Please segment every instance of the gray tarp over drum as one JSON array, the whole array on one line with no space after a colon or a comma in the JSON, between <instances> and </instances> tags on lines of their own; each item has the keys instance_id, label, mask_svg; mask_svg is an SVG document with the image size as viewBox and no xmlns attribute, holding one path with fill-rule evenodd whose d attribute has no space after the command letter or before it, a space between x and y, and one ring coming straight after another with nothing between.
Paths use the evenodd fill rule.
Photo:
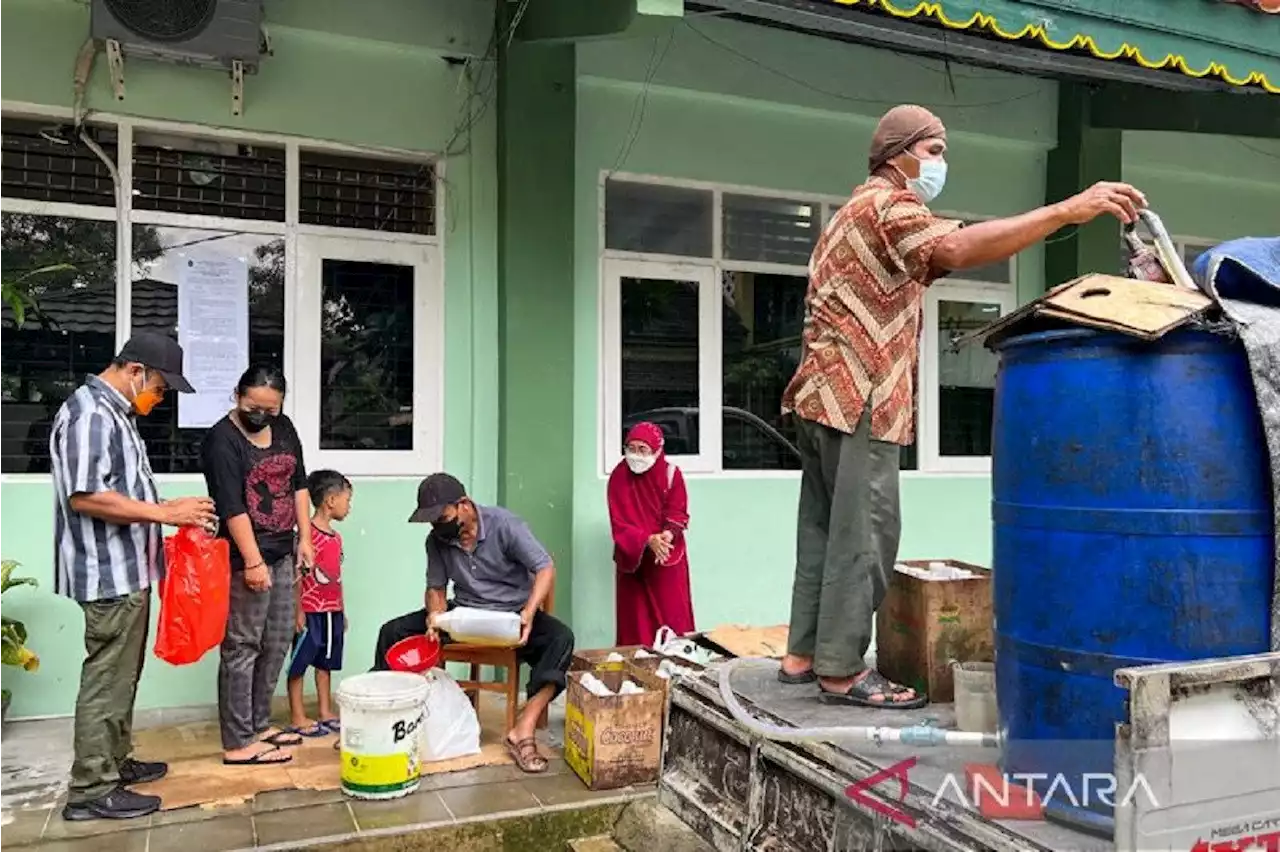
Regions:
<instances>
[{"instance_id":1,"label":"gray tarp over drum","mask_svg":"<svg viewBox=\"0 0 1280 852\"><path fill-rule=\"evenodd\" d=\"M1193 275L1201 288L1220 303L1227 318L1235 324L1247 354L1269 452L1274 498L1277 565L1271 611L1271 650L1280 652L1280 237L1272 238L1245 238L1224 243L1202 254L1194 264Z\"/></svg>"}]
</instances>

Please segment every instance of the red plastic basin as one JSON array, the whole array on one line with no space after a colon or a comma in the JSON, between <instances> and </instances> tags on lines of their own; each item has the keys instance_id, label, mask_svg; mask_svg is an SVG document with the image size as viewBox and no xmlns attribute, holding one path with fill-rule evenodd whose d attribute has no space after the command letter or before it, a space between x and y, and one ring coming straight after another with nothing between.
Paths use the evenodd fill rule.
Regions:
<instances>
[{"instance_id":1,"label":"red plastic basin","mask_svg":"<svg viewBox=\"0 0 1280 852\"><path fill-rule=\"evenodd\" d=\"M440 658L441 648L439 640L422 635L415 635L398 642L386 652L386 662L393 671L421 674L436 666Z\"/></svg>"}]
</instances>

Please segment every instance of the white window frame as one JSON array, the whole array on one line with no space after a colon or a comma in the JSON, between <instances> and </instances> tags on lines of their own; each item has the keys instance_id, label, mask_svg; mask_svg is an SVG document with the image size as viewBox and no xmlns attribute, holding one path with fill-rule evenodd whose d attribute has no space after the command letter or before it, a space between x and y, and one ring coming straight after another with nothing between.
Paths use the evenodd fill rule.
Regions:
<instances>
[{"instance_id":1,"label":"white window frame","mask_svg":"<svg viewBox=\"0 0 1280 852\"><path fill-rule=\"evenodd\" d=\"M999 304L1001 317L1009 313L1016 307L1016 294L1013 287L989 282L948 281L930 286L926 292L923 316L924 325L920 348L919 395L919 415L917 419L917 472L964 474L982 473L989 474L991 470L991 456L944 456L941 452L940 442L942 410L940 400L941 387L939 357L942 351L938 324L940 307L938 303L945 301L978 304Z\"/></svg>"},{"instance_id":2,"label":"white window frame","mask_svg":"<svg viewBox=\"0 0 1280 852\"><path fill-rule=\"evenodd\" d=\"M1189 274L1191 271L1191 263L1186 257L1187 247L1194 246L1209 248L1214 247L1227 240L1221 239L1212 239L1189 236L1170 236L1180 257Z\"/></svg>"},{"instance_id":3,"label":"white window frame","mask_svg":"<svg viewBox=\"0 0 1280 852\"><path fill-rule=\"evenodd\" d=\"M285 331L283 368L291 384L282 410L297 424L308 467L317 469L319 460L333 457L333 452L318 449L319 388L298 371L317 374L320 330L318 308L313 314L314 322L304 321L307 302L300 292L305 258L300 258L300 243L315 237L337 238L371 245L411 246L424 260L415 275L414 451L348 451L341 454L344 475L417 478L440 468L443 457L444 336L444 258L446 162L434 153L393 148L359 146L302 137L94 112L88 123L112 127L117 133L116 145L105 152L115 160L123 189L114 207L3 198L3 211L117 222L116 349L121 348L131 332L132 230L134 224L276 236L285 239ZM132 209L134 131L270 145L284 149L286 161L285 221L269 221ZM303 150L435 165L436 235L428 236L303 224L299 221L300 161ZM4 117L67 122L74 118L70 109L3 99L0 105ZM203 482L202 474L156 474L161 483ZM7 473L0 476L2 482L47 481L46 474ZM315 365L301 358L300 352L316 353Z\"/></svg>"},{"instance_id":4,"label":"white window frame","mask_svg":"<svg viewBox=\"0 0 1280 852\"><path fill-rule=\"evenodd\" d=\"M670 277L668 271L654 274L654 270L705 269L713 277L715 300L700 299L699 327L701 336L712 330L700 352L700 410L719 410L723 403L723 306L719 285L724 272L749 272L807 277L807 266L728 260L723 255L723 196L730 193L819 205L821 228L825 228L834 212L847 202L847 197L601 170L598 176L598 233L600 297L599 368L599 475L606 478L618 460L621 423L621 365L619 269L649 270L648 277ZM605 207L607 182L611 180L703 190L712 193L712 251L710 257L691 257L606 249ZM938 446L939 388L937 325L939 300L1000 303L1002 316L1015 308L1017 301L1018 260L1010 258L1008 282L970 281L954 275L940 280L928 288L923 306L917 423L917 469L901 471L906 478L946 475L989 475L991 457L943 457ZM794 470L725 470L722 465L722 419L699 417L700 453L696 456L675 459L685 471L697 476L748 479L796 479L801 474ZM939 215L974 222L991 216L940 210ZM695 273L682 272L687 279Z\"/></svg>"},{"instance_id":5,"label":"white window frame","mask_svg":"<svg viewBox=\"0 0 1280 852\"><path fill-rule=\"evenodd\" d=\"M1201 247L1206 250L1227 241L1232 238L1210 238L1194 236L1170 234L1170 239L1174 246L1179 258L1183 263L1188 273L1191 274L1191 264L1186 257L1187 247L1194 246ZM1127 247L1121 240L1121 247L1122 257L1127 255ZM1150 247L1153 243L1147 238L1143 241Z\"/></svg>"},{"instance_id":6,"label":"white window frame","mask_svg":"<svg viewBox=\"0 0 1280 852\"><path fill-rule=\"evenodd\" d=\"M614 465L621 454L623 414L621 410L621 282L626 278L658 280L693 281L698 284L698 300L699 452L695 455L674 455L670 458L686 472L713 473L719 468L721 428L708 429L700 412L721 410L722 402L719 348L719 312L714 309L721 292L713 265L702 263L608 259L603 265L604 274L603 305L606 326L602 393L605 404L600 441L602 469Z\"/></svg>"},{"instance_id":7,"label":"white window frame","mask_svg":"<svg viewBox=\"0 0 1280 852\"><path fill-rule=\"evenodd\" d=\"M295 422L303 446L310 448L307 464L311 469L328 468L344 471L360 469L366 474L393 476L409 473L425 475L442 467L442 446L433 424L443 422L443 316L433 306L443 305L443 286L438 259L429 245L310 234L299 236L295 313L301 327L314 327L318 333L299 335L295 351L295 405L301 410L318 414ZM413 321L413 450L326 450L320 448L321 372L321 349L322 273L324 260L340 260L408 266L414 269Z\"/></svg>"}]
</instances>

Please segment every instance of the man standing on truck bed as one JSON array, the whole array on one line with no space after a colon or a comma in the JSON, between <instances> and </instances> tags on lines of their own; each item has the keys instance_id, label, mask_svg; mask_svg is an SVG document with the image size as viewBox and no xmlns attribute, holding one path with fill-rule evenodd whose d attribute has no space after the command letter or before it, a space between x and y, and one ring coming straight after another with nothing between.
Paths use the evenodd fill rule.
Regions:
<instances>
[{"instance_id":1,"label":"man standing on truck bed","mask_svg":"<svg viewBox=\"0 0 1280 852\"><path fill-rule=\"evenodd\" d=\"M875 612L883 600L899 545L899 447L913 442L913 403L924 287L950 272L1003 261L1068 225L1080 225L1108 213L1129 224L1146 205L1144 195L1128 184L1100 182L1072 198L1016 216L969 225L934 216L927 206L942 191L946 177L946 131L941 121L922 106L902 105L889 110L878 124L871 143L868 178L827 225L811 255L801 362L783 397L782 412L795 414L802 468L796 563L788 646L778 677L786 685L819 682L822 702L901 709L923 706L928 698L888 680L865 664Z\"/></svg>"}]
</instances>

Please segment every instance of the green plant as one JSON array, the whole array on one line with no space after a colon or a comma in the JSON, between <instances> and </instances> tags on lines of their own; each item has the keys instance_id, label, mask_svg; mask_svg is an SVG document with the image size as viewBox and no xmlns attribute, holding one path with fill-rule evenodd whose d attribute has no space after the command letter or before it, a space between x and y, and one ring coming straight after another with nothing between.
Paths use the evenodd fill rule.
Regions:
<instances>
[{"instance_id":1,"label":"green plant","mask_svg":"<svg viewBox=\"0 0 1280 852\"><path fill-rule=\"evenodd\" d=\"M38 276L76 270L72 264L61 263L42 267L28 271L11 280L5 279L0 286L0 301L7 303L13 314L15 326L20 327L24 324L27 311L37 305L30 291L30 282Z\"/></svg>"},{"instance_id":2,"label":"green plant","mask_svg":"<svg viewBox=\"0 0 1280 852\"><path fill-rule=\"evenodd\" d=\"M11 665L32 672L39 668L39 657L26 645L27 631L24 623L7 615L0 616L3 648L2 661L5 666ZM19 563L13 560L3 560L0 581L0 594L7 592L11 587L25 585L38 586L37 580L30 577L12 577L12 573ZM7 703L9 689L3 689Z\"/></svg>"}]
</instances>

